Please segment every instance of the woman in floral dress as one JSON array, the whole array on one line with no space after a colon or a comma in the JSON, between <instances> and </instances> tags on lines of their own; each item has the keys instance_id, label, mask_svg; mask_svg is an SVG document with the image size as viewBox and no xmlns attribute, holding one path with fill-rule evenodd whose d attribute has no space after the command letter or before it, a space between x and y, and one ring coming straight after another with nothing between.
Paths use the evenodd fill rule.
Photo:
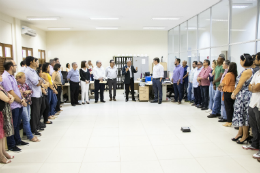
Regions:
<instances>
[{"instance_id":1,"label":"woman in floral dress","mask_svg":"<svg viewBox=\"0 0 260 173\"><path fill-rule=\"evenodd\" d=\"M238 133L235 138L232 139L233 141L237 141L238 144L243 144L244 142L249 140L249 130L248 113L248 109L250 101L251 95L252 93L248 90L248 86L250 83L252 79L253 75L253 71L250 67L253 63L253 59L251 55L247 54L244 54L240 56L240 62L241 66L245 69L237 76L236 83L236 88L233 92L231 98L235 99L234 110L234 114L232 122L234 126L238 126L240 128L239 129Z\"/></svg>"}]
</instances>

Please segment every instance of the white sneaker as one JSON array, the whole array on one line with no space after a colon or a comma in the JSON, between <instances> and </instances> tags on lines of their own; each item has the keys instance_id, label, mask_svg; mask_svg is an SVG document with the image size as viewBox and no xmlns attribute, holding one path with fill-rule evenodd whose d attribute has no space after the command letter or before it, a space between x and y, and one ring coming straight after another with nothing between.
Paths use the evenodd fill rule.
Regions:
<instances>
[{"instance_id":1,"label":"white sneaker","mask_svg":"<svg viewBox=\"0 0 260 173\"><path fill-rule=\"evenodd\" d=\"M260 150L259 152L253 155L253 158L256 159L260 159Z\"/></svg>"},{"instance_id":2,"label":"white sneaker","mask_svg":"<svg viewBox=\"0 0 260 173\"><path fill-rule=\"evenodd\" d=\"M213 112L211 111L213 110L209 109L205 111L208 113Z\"/></svg>"},{"instance_id":3,"label":"white sneaker","mask_svg":"<svg viewBox=\"0 0 260 173\"><path fill-rule=\"evenodd\" d=\"M260 150L258 149L257 149L250 145L246 145L242 147L243 149L248 150Z\"/></svg>"}]
</instances>

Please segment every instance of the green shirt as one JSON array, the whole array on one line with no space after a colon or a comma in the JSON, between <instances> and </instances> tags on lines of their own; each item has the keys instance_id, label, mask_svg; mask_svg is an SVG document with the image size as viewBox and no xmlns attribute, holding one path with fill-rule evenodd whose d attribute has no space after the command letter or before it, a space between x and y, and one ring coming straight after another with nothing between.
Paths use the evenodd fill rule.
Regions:
<instances>
[{"instance_id":1,"label":"green shirt","mask_svg":"<svg viewBox=\"0 0 260 173\"><path fill-rule=\"evenodd\" d=\"M219 78L220 74L225 72L224 71L222 64L221 66L217 65L215 68L214 80L217 80L215 79ZM220 81L215 83L216 87L218 87L220 83Z\"/></svg>"}]
</instances>

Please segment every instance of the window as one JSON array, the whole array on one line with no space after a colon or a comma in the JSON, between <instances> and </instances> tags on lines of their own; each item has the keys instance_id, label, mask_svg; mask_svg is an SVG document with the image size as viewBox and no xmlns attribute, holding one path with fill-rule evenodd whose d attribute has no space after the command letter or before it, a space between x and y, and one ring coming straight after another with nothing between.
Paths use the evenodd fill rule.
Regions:
<instances>
[{"instance_id":1,"label":"window","mask_svg":"<svg viewBox=\"0 0 260 173\"><path fill-rule=\"evenodd\" d=\"M210 49L202 49L204 50L200 50L199 53L199 61L203 62L205 59L211 60L210 59Z\"/></svg>"},{"instance_id":2,"label":"window","mask_svg":"<svg viewBox=\"0 0 260 173\"><path fill-rule=\"evenodd\" d=\"M46 62L45 51L46 50L40 50L39 48L38 53L39 63L42 64L44 64Z\"/></svg>"},{"instance_id":3,"label":"window","mask_svg":"<svg viewBox=\"0 0 260 173\"><path fill-rule=\"evenodd\" d=\"M29 56L33 56L33 49L32 48L22 47L22 56L24 61L26 57Z\"/></svg>"},{"instance_id":4,"label":"window","mask_svg":"<svg viewBox=\"0 0 260 173\"><path fill-rule=\"evenodd\" d=\"M0 43L0 73L1 75L4 71L4 69L3 65L6 60L12 60L13 58L13 54L12 45Z\"/></svg>"}]
</instances>

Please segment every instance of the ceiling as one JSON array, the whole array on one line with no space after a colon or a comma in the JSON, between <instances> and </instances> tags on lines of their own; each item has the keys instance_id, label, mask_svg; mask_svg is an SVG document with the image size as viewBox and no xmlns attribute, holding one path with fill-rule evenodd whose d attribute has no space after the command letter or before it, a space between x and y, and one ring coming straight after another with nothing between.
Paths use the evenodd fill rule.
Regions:
<instances>
[{"instance_id":1,"label":"ceiling","mask_svg":"<svg viewBox=\"0 0 260 173\"><path fill-rule=\"evenodd\" d=\"M165 30L168 30L188 19L220 1L221 0L0 0L0 12L19 19L38 28L45 30L49 27L71 27L71 30L95 30L96 27L119 27L119 30L143 30L143 27L165 27ZM58 16L61 18L56 21L28 21L27 16ZM120 20L112 21L103 21L105 20L98 21L90 20L90 17L118 17ZM152 20L153 17L180 17L180 20L172 21L162 21Z\"/></svg>"}]
</instances>

